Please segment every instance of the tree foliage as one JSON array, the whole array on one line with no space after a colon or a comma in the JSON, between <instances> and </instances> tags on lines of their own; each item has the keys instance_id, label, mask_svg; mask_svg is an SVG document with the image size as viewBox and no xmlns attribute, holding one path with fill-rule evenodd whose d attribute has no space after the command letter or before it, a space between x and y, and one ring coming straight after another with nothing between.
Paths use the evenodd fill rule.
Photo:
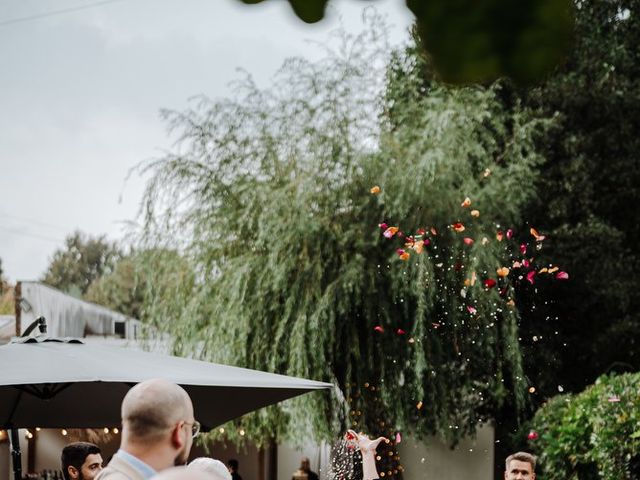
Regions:
<instances>
[{"instance_id":1,"label":"tree foliage","mask_svg":"<svg viewBox=\"0 0 640 480\"><path fill-rule=\"evenodd\" d=\"M193 282L193 271L189 264L175 251L163 249L152 249L132 252L120 259L112 272L103 275L92 282L83 298L134 318L143 320L149 325L155 325L154 317L148 310L153 307L147 304L147 297L152 296L172 295L175 289L189 288ZM162 317L166 315L154 310L153 314L158 314Z\"/></svg>"},{"instance_id":2,"label":"tree foliage","mask_svg":"<svg viewBox=\"0 0 640 480\"><path fill-rule=\"evenodd\" d=\"M572 0L523 0L516 2L509 0L486 0L471 7L466 0L406 0L406 5L415 16L417 31L420 37L420 44L433 59L440 77L446 81L461 84L476 82L492 82L501 77L508 77L523 84L537 82L563 61L571 43L573 27ZM288 0L294 12L304 22L313 23L323 20L328 0ZM241 0L247 4L257 4L264 0Z\"/></svg>"},{"instance_id":3,"label":"tree foliage","mask_svg":"<svg viewBox=\"0 0 640 480\"><path fill-rule=\"evenodd\" d=\"M49 265L43 276L43 282L65 292L80 296L85 294L93 281L103 275L112 272L117 262L122 256L122 252L115 242L109 242L105 236L91 237L77 231L67 237L65 241L65 247L54 252Z\"/></svg>"},{"instance_id":4,"label":"tree foliage","mask_svg":"<svg viewBox=\"0 0 640 480\"><path fill-rule=\"evenodd\" d=\"M638 394L640 387L640 374L601 376L596 383L577 395L561 395L553 398L536 413L532 424L539 437L531 442L530 447L539 455L543 477L550 480L615 480L639 478L640 472L640 398Z\"/></svg>"},{"instance_id":5,"label":"tree foliage","mask_svg":"<svg viewBox=\"0 0 640 480\"><path fill-rule=\"evenodd\" d=\"M249 76L238 83L235 98L213 101L203 98L183 112L165 112L165 117L180 140L175 151L145 167L150 176L145 198L146 231L142 242L176 246L196 268L196 282L172 296L150 298L153 308L165 312L163 327L174 336L176 352L220 362L333 382L339 389L330 396L317 394L265 410L244 420L249 436L257 442L312 427L318 436L334 436L335 428L350 424L389 435L385 428L402 428L420 435L435 433L453 442L487 420L505 403L522 408L525 389L517 338L517 311L507 308L496 290L486 291L480 282L464 286L472 270L484 279L502 265L504 253L497 241L466 248L449 226L462 218L460 203L467 194L476 200L483 213L477 220L464 219L473 235L493 237L497 223L520 221L520 211L532 192L519 186L534 175L540 158L535 149L536 139L550 121L535 119L518 103L505 108L500 87L452 89L424 82L422 58L409 51L389 57L386 45L380 47L380 25L374 25L358 38L345 37L326 60L313 64L300 59L289 60L269 89L258 89ZM377 226L383 220L407 230L431 225L439 231L428 253L403 264ZM377 389L381 406L357 402L364 384ZM471 320L464 302L477 304L479 315ZM376 197L368 194L372 184L380 184L383 193ZM391 423L382 428L379 411L388 412ZM347 419L344 401L354 408Z\"/></svg>"},{"instance_id":6,"label":"tree foliage","mask_svg":"<svg viewBox=\"0 0 640 480\"><path fill-rule=\"evenodd\" d=\"M535 310L523 309L523 329L528 373L534 378L542 396L552 396L560 385L568 391L579 391L602 374L612 370L640 370L638 347L640 340L640 296L633 273L640 265L637 242L640 237L637 207L639 197L640 165L638 161L640 121L640 3L636 0L619 0L613 1L581 0L576 3L576 48L566 65L540 87L525 92L527 104L544 115L558 114L557 128L549 131L542 146L546 161L533 185L540 194L524 213L531 222L546 222L552 239L547 253L571 271L572 279L561 287L544 293L550 304L537 304ZM555 373L551 375L540 365L551 365ZM537 344L530 340L535 335L545 339Z\"/></svg>"}]
</instances>

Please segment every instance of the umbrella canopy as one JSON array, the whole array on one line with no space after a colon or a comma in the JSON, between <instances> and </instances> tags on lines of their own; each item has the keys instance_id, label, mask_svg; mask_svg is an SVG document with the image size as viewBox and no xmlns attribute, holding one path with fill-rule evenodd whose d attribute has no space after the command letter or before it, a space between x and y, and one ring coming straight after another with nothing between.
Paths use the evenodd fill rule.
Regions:
<instances>
[{"instance_id":1,"label":"umbrella canopy","mask_svg":"<svg viewBox=\"0 0 640 480\"><path fill-rule=\"evenodd\" d=\"M310 391L331 388L331 384L194 360L98 344L85 344L77 339L63 340L39 337L19 340L0 347L0 428L96 428L118 426L120 422L120 406L123 398L132 385L151 378L164 378L180 385L187 391L193 401L195 416L207 430L246 413Z\"/></svg>"}]
</instances>

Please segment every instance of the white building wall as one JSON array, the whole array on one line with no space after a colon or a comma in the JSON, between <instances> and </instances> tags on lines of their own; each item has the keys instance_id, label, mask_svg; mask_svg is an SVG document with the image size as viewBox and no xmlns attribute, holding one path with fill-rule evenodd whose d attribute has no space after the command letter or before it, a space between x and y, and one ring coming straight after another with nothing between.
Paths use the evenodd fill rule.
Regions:
<instances>
[{"instance_id":1,"label":"white building wall","mask_svg":"<svg viewBox=\"0 0 640 480\"><path fill-rule=\"evenodd\" d=\"M410 437L405 437L399 446L400 460L404 468L404 480L455 480L462 479L493 480L494 450L494 426L486 425L479 429L475 439L465 439L453 450L441 441L433 439L421 444Z\"/></svg>"}]
</instances>

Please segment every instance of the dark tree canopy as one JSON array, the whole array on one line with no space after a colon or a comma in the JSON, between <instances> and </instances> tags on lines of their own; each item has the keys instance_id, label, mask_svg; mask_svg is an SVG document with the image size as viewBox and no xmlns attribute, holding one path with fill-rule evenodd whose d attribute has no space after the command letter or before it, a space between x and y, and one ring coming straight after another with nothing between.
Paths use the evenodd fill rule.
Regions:
<instances>
[{"instance_id":1,"label":"dark tree canopy","mask_svg":"<svg viewBox=\"0 0 640 480\"><path fill-rule=\"evenodd\" d=\"M541 80L555 67L563 62L570 48L573 30L573 4L571 0L484 0L470 5L468 0L406 0L406 5L416 17L416 25L421 45L432 58L439 75L444 81L459 84L494 81L502 77L508 77L522 84L530 84ZM306 23L313 23L323 20L328 0L288 0L295 14ZM247 4L258 4L264 0L241 0Z\"/></svg>"}]
</instances>

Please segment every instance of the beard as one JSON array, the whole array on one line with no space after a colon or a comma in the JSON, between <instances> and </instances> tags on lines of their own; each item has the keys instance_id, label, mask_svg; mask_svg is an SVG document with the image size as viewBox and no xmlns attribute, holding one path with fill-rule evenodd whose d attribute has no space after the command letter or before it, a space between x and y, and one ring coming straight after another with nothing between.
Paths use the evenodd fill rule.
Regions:
<instances>
[{"instance_id":1,"label":"beard","mask_svg":"<svg viewBox=\"0 0 640 480\"><path fill-rule=\"evenodd\" d=\"M179 452L178 453L174 459L174 466L182 466L186 465L188 460L189 454L188 450L185 448Z\"/></svg>"}]
</instances>

